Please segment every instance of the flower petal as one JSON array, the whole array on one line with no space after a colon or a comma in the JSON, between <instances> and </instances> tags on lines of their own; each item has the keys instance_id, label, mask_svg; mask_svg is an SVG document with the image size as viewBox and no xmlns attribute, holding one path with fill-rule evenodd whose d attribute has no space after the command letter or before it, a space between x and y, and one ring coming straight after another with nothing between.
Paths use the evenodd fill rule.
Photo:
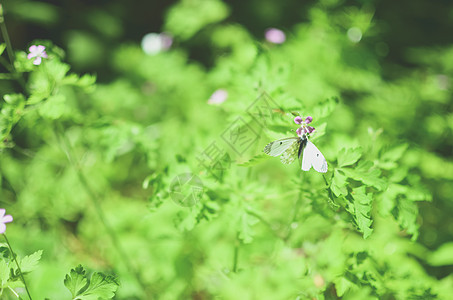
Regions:
<instances>
[{"instance_id":1,"label":"flower petal","mask_svg":"<svg viewBox=\"0 0 453 300\"><path fill-rule=\"evenodd\" d=\"M36 57L36 58L33 62L34 65L40 65L42 60L41 57L37 56L39 57Z\"/></svg>"},{"instance_id":2,"label":"flower petal","mask_svg":"<svg viewBox=\"0 0 453 300\"><path fill-rule=\"evenodd\" d=\"M13 221L13 217L11 215L7 215L3 217L1 221L1 222L6 223L12 222Z\"/></svg>"},{"instance_id":3,"label":"flower petal","mask_svg":"<svg viewBox=\"0 0 453 300\"><path fill-rule=\"evenodd\" d=\"M48 58L48 56L46 52L44 51L41 56L41 57L46 58Z\"/></svg>"},{"instance_id":4,"label":"flower petal","mask_svg":"<svg viewBox=\"0 0 453 300\"><path fill-rule=\"evenodd\" d=\"M29 53L27 56L28 59L30 59L37 56L37 54L35 53Z\"/></svg>"},{"instance_id":5,"label":"flower petal","mask_svg":"<svg viewBox=\"0 0 453 300\"><path fill-rule=\"evenodd\" d=\"M315 128L311 126L307 126L307 129L308 133L311 133L315 131Z\"/></svg>"},{"instance_id":6,"label":"flower petal","mask_svg":"<svg viewBox=\"0 0 453 300\"><path fill-rule=\"evenodd\" d=\"M44 51L46 47L42 45L38 45L36 48L37 51L40 52L44 52Z\"/></svg>"},{"instance_id":7,"label":"flower petal","mask_svg":"<svg viewBox=\"0 0 453 300\"><path fill-rule=\"evenodd\" d=\"M304 124L308 124L312 122L313 118L311 116L307 116L307 117L304 122L306 123Z\"/></svg>"},{"instance_id":8,"label":"flower petal","mask_svg":"<svg viewBox=\"0 0 453 300\"><path fill-rule=\"evenodd\" d=\"M3 234L6 230L6 225L2 223L0 223L0 234Z\"/></svg>"},{"instance_id":9,"label":"flower petal","mask_svg":"<svg viewBox=\"0 0 453 300\"><path fill-rule=\"evenodd\" d=\"M297 124L302 124L302 118L299 116L298 116L294 118L294 122Z\"/></svg>"},{"instance_id":10,"label":"flower petal","mask_svg":"<svg viewBox=\"0 0 453 300\"><path fill-rule=\"evenodd\" d=\"M296 131L297 135L301 137L302 135L302 127L299 127Z\"/></svg>"},{"instance_id":11,"label":"flower petal","mask_svg":"<svg viewBox=\"0 0 453 300\"><path fill-rule=\"evenodd\" d=\"M285 42L286 38L286 36L284 32L278 29L275 28L271 28L265 31L265 36L266 40L272 43L277 44L281 44Z\"/></svg>"},{"instance_id":12,"label":"flower petal","mask_svg":"<svg viewBox=\"0 0 453 300\"><path fill-rule=\"evenodd\" d=\"M29 47L29 51L32 53L36 52L37 48L37 46L35 45L33 45Z\"/></svg>"},{"instance_id":13,"label":"flower petal","mask_svg":"<svg viewBox=\"0 0 453 300\"><path fill-rule=\"evenodd\" d=\"M227 100L228 96L228 92L224 89L218 89L212 94L207 103L210 104L220 104Z\"/></svg>"}]
</instances>

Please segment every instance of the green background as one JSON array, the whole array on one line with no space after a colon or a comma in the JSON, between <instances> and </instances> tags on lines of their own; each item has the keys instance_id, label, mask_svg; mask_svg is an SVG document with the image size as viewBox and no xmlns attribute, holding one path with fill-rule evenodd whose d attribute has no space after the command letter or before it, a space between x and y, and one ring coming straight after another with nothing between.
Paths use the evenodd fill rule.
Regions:
<instances>
[{"instance_id":1,"label":"green background","mask_svg":"<svg viewBox=\"0 0 453 300\"><path fill-rule=\"evenodd\" d=\"M42 249L43 255L37 269L25 276L35 299L71 299L62 281L69 270L81 263L87 270L115 274L121 282L116 299L449 299L453 291L453 220L451 216L453 205L453 109L451 91L453 68L453 4L448 1L231 1L206 0L164 1L14 1L2 1L8 31L25 84L10 80L0 80L3 143L0 149L0 204L15 218L6 231L14 250L22 257ZM275 139L294 135L293 112L312 116L316 131L312 139L328 161L329 171L324 177L315 171L303 172L295 164L285 165L261 153L265 145ZM203 184L204 192L195 206L182 206L172 201L170 184L181 173L195 173ZM173 47L156 55L146 55L139 45L143 36L151 32L165 32L173 36ZM207 169L200 164L203 154L214 145L227 155L218 174L209 160ZM45 44L50 58L35 68L25 57L29 45ZM284 31L288 40L280 46L265 41L264 31L272 26ZM248 142L246 146L229 141L231 127L241 123ZM228 99L218 106L206 103L218 88L228 91ZM270 98L271 108L256 116L257 101ZM363 34L358 42L347 37L352 27ZM7 98L13 93L22 93L24 98Z\"/></svg>"}]
</instances>

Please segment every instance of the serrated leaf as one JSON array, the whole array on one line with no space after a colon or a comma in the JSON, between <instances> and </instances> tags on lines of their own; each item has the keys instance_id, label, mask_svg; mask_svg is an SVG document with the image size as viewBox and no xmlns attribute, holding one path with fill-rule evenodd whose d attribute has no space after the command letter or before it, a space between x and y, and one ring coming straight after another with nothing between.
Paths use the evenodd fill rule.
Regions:
<instances>
[{"instance_id":1,"label":"serrated leaf","mask_svg":"<svg viewBox=\"0 0 453 300\"><path fill-rule=\"evenodd\" d=\"M94 87L93 85L95 84L96 80L96 76L94 75L86 74L80 77L78 75L74 74L70 74L66 76L63 79L61 84L79 86L77 87L83 88L87 91L91 91Z\"/></svg>"},{"instance_id":2,"label":"serrated leaf","mask_svg":"<svg viewBox=\"0 0 453 300\"><path fill-rule=\"evenodd\" d=\"M70 273L66 275L64 280L64 284L68 289L71 293L73 298L75 298L79 293L86 285L87 283L87 279L85 271L81 265L80 265L75 268L76 269L71 269Z\"/></svg>"},{"instance_id":3,"label":"serrated leaf","mask_svg":"<svg viewBox=\"0 0 453 300\"><path fill-rule=\"evenodd\" d=\"M55 120L61 117L66 110L67 109L66 102L66 97L62 94L57 94L50 97L40 106L39 107L39 114L44 117L53 120Z\"/></svg>"},{"instance_id":4,"label":"serrated leaf","mask_svg":"<svg viewBox=\"0 0 453 300\"><path fill-rule=\"evenodd\" d=\"M358 226L360 231L362 232L365 239L370 236L373 230L371 227L372 221L370 216L371 212L372 204L372 199L371 194L366 194L365 190L365 186L361 186L361 187L353 189L352 196L354 200L355 216L355 220Z\"/></svg>"},{"instance_id":5,"label":"serrated leaf","mask_svg":"<svg viewBox=\"0 0 453 300\"><path fill-rule=\"evenodd\" d=\"M347 182L347 178L344 174L337 170L335 170L331 185L330 187L335 196L338 197L346 195L348 194L346 186Z\"/></svg>"},{"instance_id":6,"label":"serrated leaf","mask_svg":"<svg viewBox=\"0 0 453 300\"><path fill-rule=\"evenodd\" d=\"M332 113L339 101L337 97L332 97L326 99L318 104L317 106L313 108L313 115L317 117L317 118L321 118L329 116Z\"/></svg>"},{"instance_id":7,"label":"serrated leaf","mask_svg":"<svg viewBox=\"0 0 453 300\"><path fill-rule=\"evenodd\" d=\"M253 216L245 211L244 211L240 214L239 219L238 229L239 235L239 239L243 241L244 244L251 243L253 240L254 234L253 225L260 221L254 216Z\"/></svg>"},{"instance_id":8,"label":"serrated leaf","mask_svg":"<svg viewBox=\"0 0 453 300\"><path fill-rule=\"evenodd\" d=\"M382 193L381 197L381 201L379 203L379 210L380 214L384 216L388 216L390 215L393 208L395 207L396 203L396 199L397 195L404 191L401 187L401 186L397 184L391 183L386 190Z\"/></svg>"},{"instance_id":9,"label":"serrated leaf","mask_svg":"<svg viewBox=\"0 0 453 300\"><path fill-rule=\"evenodd\" d=\"M418 209L417 204L407 199L400 199L397 204L398 214L398 222L402 228L406 229L407 233L412 235L411 240L416 240L418 236L418 230L419 226L417 223Z\"/></svg>"},{"instance_id":10,"label":"serrated leaf","mask_svg":"<svg viewBox=\"0 0 453 300\"><path fill-rule=\"evenodd\" d=\"M381 171L377 169L373 168L373 163L369 161L360 161L356 168L343 168L342 170L346 176L358 181L360 181L367 185L372 186L379 190L384 190L387 186L387 181L380 177Z\"/></svg>"},{"instance_id":11,"label":"serrated leaf","mask_svg":"<svg viewBox=\"0 0 453 300\"><path fill-rule=\"evenodd\" d=\"M110 299L114 297L119 284L115 278L115 277L96 272L92 276L88 288L80 295L75 299L86 300L98 300L99 298L104 299Z\"/></svg>"},{"instance_id":12,"label":"serrated leaf","mask_svg":"<svg viewBox=\"0 0 453 300\"><path fill-rule=\"evenodd\" d=\"M344 149L346 148L341 149L338 155L338 166L341 167L348 166L353 164L358 161L358 160L362 155L362 148L360 147L355 147L357 148L352 148Z\"/></svg>"},{"instance_id":13,"label":"serrated leaf","mask_svg":"<svg viewBox=\"0 0 453 300\"><path fill-rule=\"evenodd\" d=\"M245 167L247 167L255 165L260 163L261 162L270 158L269 156L264 154L260 154L255 156L249 160L245 162L238 164L238 166Z\"/></svg>"},{"instance_id":14,"label":"serrated leaf","mask_svg":"<svg viewBox=\"0 0 453 300\"><path fill-rule=\"evenodd\" d=\"M67 73L70 69L70 66L55 59L53 60L49 60L43 65L48 70L44 71L46 72L46 78L51 78L54 82L54 84L60 85L62 81Z\"/></svg>"},{"instance_id":15,"label":"serrated leaf","mask_svg":"<svg viewBox=\"0 0 453 300\"><path fill-rule=\"evenodd\" d=\"M31 271L35 270L42 255L43 250L39 250L32 254L21 259L20 263L21 269L23 273L31 272Z\"/></svg>"}]
</instances>

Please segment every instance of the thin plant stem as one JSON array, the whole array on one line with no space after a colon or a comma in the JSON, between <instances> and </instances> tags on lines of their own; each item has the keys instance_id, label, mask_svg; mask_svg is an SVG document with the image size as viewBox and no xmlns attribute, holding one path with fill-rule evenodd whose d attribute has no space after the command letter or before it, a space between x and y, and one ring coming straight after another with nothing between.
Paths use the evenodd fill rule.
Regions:
<instances>
[{"instance_id":1,"label":"thin plant stem","mask_svg":"<svg viewBox=\"0 0 453 300\"><path fill-rule=\"evenodd\" d=\"M58 128L55 132L58 140L70 163L73 167L77 174L79 180L86 190L98 216L107 233L110 238L115 249L120 256L127 269L132 273L143 290L144 292L148 294L149 288L142 279L141 276L132 263L127 253L122 246L118 237L116 233L112 228L108 222L101 206L99 197L96 193L90 186L87 179L84 174L83 174L79 165L76 161L73 154L72 155L70 144L65 135L63 134L63 130L60 123L56 123Z\"/></svg>"},{"instance_id":2,"label":"thin plant stem","mask_svg":"<svg viewBox=\"0 0 453 300\"><path fill-rule=\"evenodd\" d=\"M24 78L22 77L22 73L18 73L14 65L15 59L14 50L12 46L6 26L3 10L3 6L0 1L0 30L6 45L7 54L10 62L9 66L3 58L0 59L0 63L2 63L13 75L14 79L16 79L23 89L26 95L30 95L26 85Z\"/></svg>"},{"instance_id":3,"label":"thin plant stem","mask_svg":"<svg viewBox=\"0 0 453 300\"><path fill-rule=\"evenodd\" d=\"M18 268L20 276L24 284L25 288L25 289L30 300L32 300L32 298L29 291L24 277L20 267L17 261L16 257L9 241L7 238L6 234L3 234L4 237L6 242L7 243L9 248L11 252L11 254Z\"/></svg>"},{"instance_id":4,"label":"thin plant stem","mask_svg":"<svg viewBox=\"0 0 453 300\"><path fill-rule=\"evenodd\" d=\"M4 19L3 8L3 6L0 2L0 28L4 39L6 44L7 52L11 65L13 72L17 72L15 71L14 62L15 60L13 48L11 43Z\"/></svg>"},{"instance_id":5,"label":"thin plant stem","mask_svg":"<svg viewBox=\"0 0 453 300\"><path fill-rule=\"evenodd\" d=\"M233 256L233 262L232 269L234 273L237 273L238 266L239 248L240 242L239 237L239 233L237 233L236 240L234 247Z\"/></svg>"}]
</instances>

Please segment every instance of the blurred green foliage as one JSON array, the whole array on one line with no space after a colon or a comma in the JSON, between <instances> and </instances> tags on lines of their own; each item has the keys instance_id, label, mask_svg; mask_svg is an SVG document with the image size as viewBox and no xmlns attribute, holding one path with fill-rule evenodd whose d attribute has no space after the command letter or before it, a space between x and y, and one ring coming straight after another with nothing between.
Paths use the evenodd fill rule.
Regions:
<instances>
[{"instance_id":1,"label":"blurred green foliage","mask_svg":"<svg viewBox=\"0 0 453 300\"><path fill-rule=\"evenodd\" d=\"M105 298L112 297L117 283L113 276L94 273L90 278L80 266L66 273L77 264L117 276L121 284L115 295L119 299L450 299L453 289L451 249L453 222L451 218L453 185L453 125L451 82L453 60L451 44L438 45L389 43L389 3L369 1L323 1L301 5L293 1L252 1L241 8L237 2L183 0L168 7L146 4L136 9L154 8L163 15L142 26L125 18L134 10L115 0L101 8L100 4L5 1L6 21L14 23L10 35L18 44L15 65L19 80L1 80L0 125L0 204L15 218L6 231L19 258L43 250L38 268L26 275L31 294L38 299L69 299L84 291L66 286L80 287L90 282L105 282ZM274 139L294 135L293 111L313 116L316 132L311 138L329 162L329 171L325 177L315 171L303 172L295 165L284 165L261 154L264 146ZM172 200L173 181L182 173L193 173L201 179L204 190L195 206L185 206ZM139 46L141 36L153 30L166 32L174 37L172 49L147 56ZM275 45L257 35L258 29L282 26L288 37L283 45ZM49 58L36 67L26 57L26 49L33 44L45 45ZM219 170L202 154L220 148L224 170ZM218 88L228 91L227 101L215 106L206 102ZM232 129L247 133L247 148L233 141ZM29 34L21 34L22 23L37 26ZM78 27L62 21L70 14ZM6 274L0 260L0 273ZM453 24L449 17L446 28Z\"/></svg>"}]
</instances>

